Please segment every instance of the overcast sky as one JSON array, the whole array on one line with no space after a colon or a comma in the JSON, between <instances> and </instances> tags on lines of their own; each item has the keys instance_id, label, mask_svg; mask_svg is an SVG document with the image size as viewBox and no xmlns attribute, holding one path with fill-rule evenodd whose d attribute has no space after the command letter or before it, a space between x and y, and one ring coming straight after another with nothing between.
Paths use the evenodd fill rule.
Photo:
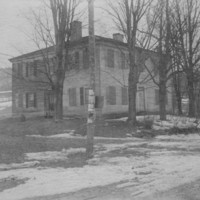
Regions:
<instances>
[{"instance_id":1,"label":"overcast sky","mask_svg":"<svg viewBox=\"0 0 200 200\"><path fill-rule=\"evenodd\" d=\"M26 35L31 29L30 25L27 21L24 16L29 14L31 8L36 9L41 6L41 0L0 0L0 67L6 67L11 65L8 59L14 56L17 56L21 54L36 50L36 47L32 43L30 39ZM103 35L108 37L111 35L110 28L110 23L108 23L109 20L105 18L105 12L98 7L105 7L105 0L95 0L95 12L96 30L95 34L99 35ZM87 34L87 30L85 30L84 33ZM84 1L87 3L87 0Z\"/></svg>"}]
</instances>

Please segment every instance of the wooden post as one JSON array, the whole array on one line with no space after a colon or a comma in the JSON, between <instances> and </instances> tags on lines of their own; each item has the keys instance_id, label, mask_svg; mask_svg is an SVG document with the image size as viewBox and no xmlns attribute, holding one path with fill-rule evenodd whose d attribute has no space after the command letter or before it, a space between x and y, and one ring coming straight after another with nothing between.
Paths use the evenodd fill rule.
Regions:
<instances>
[{"instance_id":1,"label":"wooden post","mask_svg":"<svg viewBox=\"0 0 200 200\"><path fill-rule=\"evenodd\" d=\"M90 83L89 98L88 111L87 130L87 143L86 150L87 158L91 158L93 155L93 141L95 129L95 110L94 106L95 102L94 103L95 95L95 45L94 26L94 0L88 0L88 8L89 28L89 68L91 73L90 76Z\"/></svg>"}]
</instances>

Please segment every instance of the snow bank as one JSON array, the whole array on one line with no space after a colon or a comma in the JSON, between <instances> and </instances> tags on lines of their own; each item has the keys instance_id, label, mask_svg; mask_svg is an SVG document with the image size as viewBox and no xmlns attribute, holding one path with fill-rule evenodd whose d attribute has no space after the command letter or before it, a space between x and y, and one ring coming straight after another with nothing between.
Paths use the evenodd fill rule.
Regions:
<instances>
[{"instance_id":1,"label":"snow bank","mask_svg":"<svg viewBox=\"0 0 200 200\"><path fill-rule=\"evenodd\" d=\"M72 148L68 149L64 149L61 151L49 151L43 152L27 153L25 155L25 159L30 160L40 160L47 161L54 160L52 161L61 160L66 160L69 155L72 155L78 153L85 153L85 148Z\"/></svg>"},{"instance_id":2,"label":"snow bank","mask_svg":"<svg viewBox=\"0 0 200 200\"><path fill-rule=\"evenodd\" d=\"M39 163L38 161L35 161L31 162L18 163L6 164L0 164L0 170L8 170L15 169L28 168L33 167L38 165Z\"/></svg>"}]
</instances>

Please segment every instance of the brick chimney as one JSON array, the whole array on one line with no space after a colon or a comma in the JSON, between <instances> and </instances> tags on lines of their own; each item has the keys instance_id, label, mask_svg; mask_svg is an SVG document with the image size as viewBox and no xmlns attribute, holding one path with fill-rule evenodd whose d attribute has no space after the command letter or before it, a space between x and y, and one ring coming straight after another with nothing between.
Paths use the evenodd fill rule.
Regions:
<instances>
[{"instance_id":1,"label":"brick chimney","mask_svg":"<svg viewBox=\"0 0 200 200\"><path fill-rule=\"evenodd\" d=\"M123 35L119 33L115 33L114 35L113 33L113 39L118 41L123 42L124 38L124 36Z\"/></svg>"},{"instance_id":2,"label":"brick chimney","mask_svg":"<svg viewBox=\"0 0 200 200\"><path fill-rule=\"evenodd\" d=\"M78 21L75 21L71 22L71 39L70 37L71 41L75 41L81 39L82 37L82 22Z\"/></svg>"}]
</instances>

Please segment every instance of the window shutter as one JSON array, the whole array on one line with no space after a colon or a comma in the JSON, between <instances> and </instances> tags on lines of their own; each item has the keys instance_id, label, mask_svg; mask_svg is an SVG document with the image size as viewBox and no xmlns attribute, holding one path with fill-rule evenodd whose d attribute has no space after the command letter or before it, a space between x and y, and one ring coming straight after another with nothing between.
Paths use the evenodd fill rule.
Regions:
<instances>
[{"instance_id":1,"label":"window shutter","mask_svg":"<svg viewBox=\"0 0 200 200\"><path fill-rule=\"evenodd\" d=\"M38 94L34 93L34 108L37 108L37 95Z\"/></svg>"},{"instance_id":2,"label":"window shutter","mask_svg":"<svg viewBox=\"0 0 200 200\"><path fill-rule=\"evenodd\" d=\"M79 52L75 52L75 66L78 70L80 66L80 57Z\"/></svg>"},{"instance_id":3,"label":"window shutter","mask_svg":"<svg viewBox=\"0 0 200 200\"><path fill-rule=\"evenodd\" d=\"M122 94L122 105L128 105L128 91L127 87L123 87L121 88Z\"/></svg>"},{"instance_id":4,"label":"window shutter","mask_svg":"<svg viewBox=\"0 0 200 200\"><path fill-rule=\"evenodd\" d=\"M34 63L34 76L37 77L37 71L38 65L38 61L35 60Z\"/></svg>"},{"instance_id":5,"label":"window shutter","mask_svg":"<svg viewBox=\"0 0 200 200\"><path fill-rule=\"evenodd\" d=\"M125 62L125 53L123 52L120 53L121 61L121 68L123 69L127 68L125 66L126 63Z\"/></svg>"},{"instance_id":6,"label":"window shutter","mask_svg":"<svg viewBox=\"0 0 200 200\"><path fill-rule=\"evenodd\" d=\"M114 50L110 49L108 49L107 54L107 66L111 68L114 68Z\"/></svg>"},{"instance_id":7,"label":"window shutter","mask_svg":"<svg viewBox=\"0 0 200 200\"><path fill-rule=\"evenodd\" d=\"M30 76L29 75L29 63L26 63L26 77Z\"/></svg>"},{"instance_id":8,"label":"window shutter","mask_svg":"<svg viewBox=\"0 0 200 200\"><path fill-rule=\"evenodd\" d=\"M84 88L82 86L80 89L80 105L84 105L85 104L84 99Z\"/></svg>"},{"instance_id":9,"label":"window shutter","mask_svg":"<svg viewBox=\"0 0 200 200\"><path fill-rule=\"evenodd\" d=\"M88 67L89 69L89 57L88 48L86 47L83 51L83 68L87 69Z\"/></svg>"},{"instance_id":10,"label":"window shutter","mask_svg":"<svg viewBox=\"0 0 200 200\"><path fill-rule=\"evenodd\" d=\"M19 63L17 64L18 68L18 77L21 77L22 75L22 63Z\"/></svg>"},{"instance_id":11,"label":"window shutter","mask_svg":"<svg viewBox=\"0 0 200 200\"><path fill-rule=\"evenodd\" d=\"M26 93L26 108L30 107L29 106L29 95L30 94Z\"/></svg>"}]
</instances>

